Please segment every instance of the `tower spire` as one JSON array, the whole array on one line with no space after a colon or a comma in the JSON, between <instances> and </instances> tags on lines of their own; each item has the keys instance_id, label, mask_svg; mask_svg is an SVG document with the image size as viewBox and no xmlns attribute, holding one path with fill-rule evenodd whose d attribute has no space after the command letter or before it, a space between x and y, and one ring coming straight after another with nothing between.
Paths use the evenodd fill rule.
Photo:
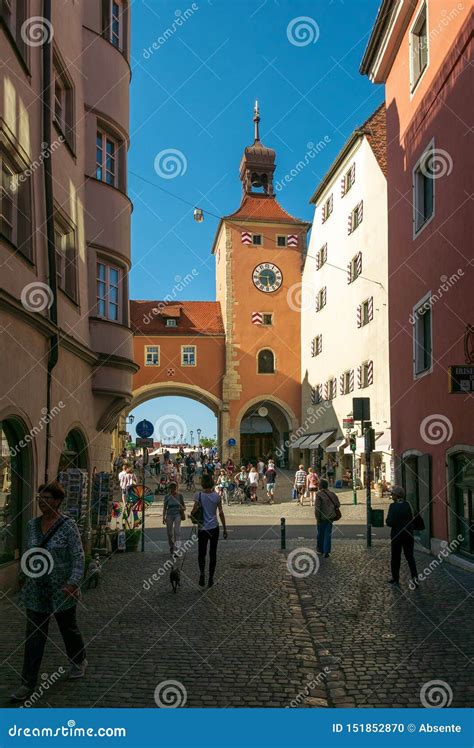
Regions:
<instances>
[{"instance_id":1,"label":"tower spire","mask_svg":"<svg viewBox=\"0 0 474 748\"><path fill-rule=\"evenodd\" d=\"M254 123L254 141L256 142L260 142L259 132L259 128L260 116L258 100L255 101L254 110L254 115L253 119Z\"/></svg>"}]
</instances>

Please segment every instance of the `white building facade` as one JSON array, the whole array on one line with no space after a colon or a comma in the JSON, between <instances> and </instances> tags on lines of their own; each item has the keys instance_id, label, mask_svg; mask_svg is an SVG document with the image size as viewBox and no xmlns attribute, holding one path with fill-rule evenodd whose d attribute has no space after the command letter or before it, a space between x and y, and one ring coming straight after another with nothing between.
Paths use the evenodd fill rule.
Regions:
<instances>
[{"instance_id":1,"label":"white building facade","mask_svg":"<svg viewBox=\"0 0 474 748\"><path fill-rule=\"evenodd\" d=\"M324 475L351 485L353 465L356 477L364 478L363 438L358 430L354 463L343 422L352 412L352 398L370 397L372 425L376 432L375 479L390 479L391 468L388 323L387 202L387 185L385 173L385 108L383 104L349 139L310 200L316 205L311 238L303 272L304 308L302 312L302 422L305 432L293 445L306 465L312 464Z\"/></svg>"}]
</instances>

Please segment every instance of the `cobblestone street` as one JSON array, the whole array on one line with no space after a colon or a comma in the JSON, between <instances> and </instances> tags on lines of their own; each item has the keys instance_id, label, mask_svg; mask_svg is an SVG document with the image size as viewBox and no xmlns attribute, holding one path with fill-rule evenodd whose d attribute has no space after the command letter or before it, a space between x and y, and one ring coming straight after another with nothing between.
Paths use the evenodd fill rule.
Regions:
<instances>
[{"instance_id":1,"label":"cobblestone street","mask_svg":"<svg viewBox=\"0 0 474 748\"><path fill-rule=\"evenodd\" d=\"M335 541L331 559L321 559L317 573L299 579L288 572L287 559L293 549L310 546L311 541L291 541L286 552L281 552L275 540L220 541L215 588L203 592L197 586L197 551L192 546L185 560L181 590L173 595L166 571L151 585L143 584L162 568L168 556L158 551L115 556L104 565L104 581L98 589L85 592L78 617L87 645L89 666L85 680L73 682L60 679L33 704L40 707L155 707L155 698L165 700L176 686L183 704L190 707L231 707L420 706L420 688L430 680L445 680L453 694L451 706L473 706L474 695L468 679L472 668L472 575L443 563L414 591L409 590L406 577L400 590L387 585L389 544L379 540L368 552L360 541ZM8 695L18 682L21 668L24 618L13 597L0 602L1 619L8 622L1 641L2 675L2 705L8 705ZM50 676L66 663L56 626L53 622L41 672ZM420 572L432 559L420 553L417 557Z\"/></svg>"}]
</instances>

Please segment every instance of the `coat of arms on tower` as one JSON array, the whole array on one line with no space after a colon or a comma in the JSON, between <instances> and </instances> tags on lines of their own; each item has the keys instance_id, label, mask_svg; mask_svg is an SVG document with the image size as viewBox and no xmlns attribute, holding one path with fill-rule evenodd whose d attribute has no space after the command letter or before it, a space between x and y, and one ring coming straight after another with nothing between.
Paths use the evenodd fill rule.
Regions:
<instances>
[{"instance_id":1,"label":"coat of arms on tower","mask_svg":"<svg viewBox=\"0 0 474 748\"><path fill-rule=\"evenodd\" d=\"M172 377L175 376L175 369L171 367L167 369L167 375L168 377Z\"/></svg>"}]
</instances>

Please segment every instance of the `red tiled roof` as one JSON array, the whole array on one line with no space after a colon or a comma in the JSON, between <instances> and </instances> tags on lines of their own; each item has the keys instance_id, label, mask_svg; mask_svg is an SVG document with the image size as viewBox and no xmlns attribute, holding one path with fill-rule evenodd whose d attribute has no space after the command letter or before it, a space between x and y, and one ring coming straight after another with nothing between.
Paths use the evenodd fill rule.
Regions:
<instances>
[{"instance_id":1,"label":"red tiled roof","mask_svg":"<svg viewBox=\"0 0 474 748\"><path fill-rule=\"evenodd\" d=\"M245 194L238 210L232 214L225 216L223 220L231 220L238 219L242 220L271 221L285 223L296 223L303 224L304 222L287 213L277 201L275 197L264 195L265 194L253 195Z\"/></svg>"},{"instance_id":2,"label":"red tiled roof","mask_svg":"<svg viewBox=\"0 0 474 748\"><path fill-rule=\"evenodd\" d=\"M220 306L219 302L205 301L179 301L171 303L155 300L130 300L130 315L131 327L134 334L151 335L181 335L185 333L192 335L224 335L224 330ZM170 315L166 312L171 308L176 309L177 306L181 309L176 327L166 327L166 320Z\"/></svg>"},{"instance_id":3,"label":"red tiled roof","mask_svg":"<svg viewBox=\"0 0 474 748\"><path fill-rule=\"evenodd\" d=\"M384 102L366 121L360 129L365 134L380 167L384 175L387 175L386 139L386 108Z\"/></svg>"}]
</instances>

